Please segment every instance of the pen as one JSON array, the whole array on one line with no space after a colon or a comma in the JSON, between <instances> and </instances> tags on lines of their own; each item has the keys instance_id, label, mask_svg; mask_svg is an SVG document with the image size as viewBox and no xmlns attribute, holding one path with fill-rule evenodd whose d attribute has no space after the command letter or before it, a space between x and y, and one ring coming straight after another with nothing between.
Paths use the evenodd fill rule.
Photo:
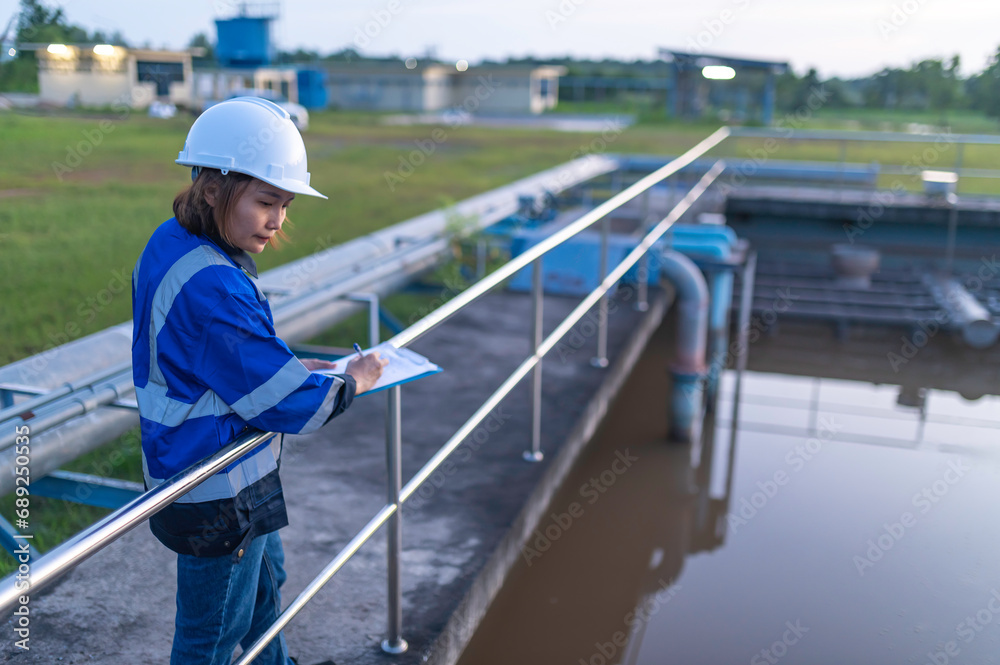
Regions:
<instances>
[{"instance_id":1,"label":"pen","mask_svg":"<svg viewBox=\"0 0 1000 665\"><path fill-rule=\"evenodd\" d=\"M362 350L358 343L354 343L353 346L354 349L357 353L359 358L363 358L363 355Z\"/></svg>"}]
</instances>

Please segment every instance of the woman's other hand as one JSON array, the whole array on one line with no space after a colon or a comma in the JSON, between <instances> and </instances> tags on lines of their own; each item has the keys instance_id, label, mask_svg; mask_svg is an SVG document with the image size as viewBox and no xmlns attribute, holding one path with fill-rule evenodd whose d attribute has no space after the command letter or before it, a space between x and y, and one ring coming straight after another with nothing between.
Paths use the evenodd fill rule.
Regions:
<instances>
[{"instance_id":1,"label":"woman's other hand","mask_svg":"<svg viewBox=\"0 0 1000 665\"><path fill-rule=\"evenodd\" d=\"M380 353L376 351L366 355L358 357L356 356L349 362L345 372L355 378L357 386L356 394L361 394L372 388L382 374L384 368L389 362L389 360L380 358Z\"/></svg>"},{"instance_id":2,"label":"woman's other hand","mask_svg":"<svg viewBox=\"0 0 1000 665\"><path fill-rule=\"evenodd\" d=\"M313 358L306 358L299 361L310 371L316 371L320 370L331 369L335 367L335 363L329 361Z\"/></svg>"}]
</instances>

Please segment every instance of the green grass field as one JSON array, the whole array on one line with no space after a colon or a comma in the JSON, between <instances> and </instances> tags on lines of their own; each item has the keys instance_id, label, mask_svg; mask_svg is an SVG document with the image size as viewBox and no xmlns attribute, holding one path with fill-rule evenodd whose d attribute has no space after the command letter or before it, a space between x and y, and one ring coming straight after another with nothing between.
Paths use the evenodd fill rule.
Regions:
<instances>
[{"instance_id":1,"label":"green grass field","mask_svg":"<svg viewBox=\"0 0 1000 665\"><path fill-rule=\"evenodd\" d=\"M127 285L132 266L152 230L170 215L173 196L187 183L186 169L173 164L191 119L154 120L137 113L123 119L114 113L103 116L37 117L0 112L0 292L4 309L0 325L0 365L120 322L131 316ZM263 270L385 226L556 165L591 147L595 135L532 130L506 130L465 127L443 128L447 138L391 192L386 180L417 147L415 141L429 141L432 127L380 126L376 117L357 114L315 113L306 138L314 184L330 196L329 202L300 196L291 209L291 242L278 251L267 250L259 262ZM657 124L632 127L609 142L608 152L678 154L711 132L714 125ZM955 163L955 145L934 145L932 136L927 144L850 144L844 154L848 161L949 166ZM783 142L766 154L773 159L838 160L842 151L838 143ZM972 145L965 150L964 165L989 169L999 161L1000 149ZM763 141L730 139L712 154L735 155L762 154ZM836 124L821 113L802 124L806 127ZM974 191L996 191L992 182L974 182ZM926 161L925 149L933 149L933 162Z\"/></svg>"},{"instance_id":2,"label":"green grass field","mask_svg":"<svg viewBox=\"0 0 1000 665\"><path fill-rule=\"evenodd\" d=\"M130 318L129 280L133 264L153 229L171 215L172 198L188 181L188 170L173 164L192 119L154 120L137 113L122 117L116 113L39 116L1 112L0 125L0 366L124 321ZM605 143L598 135L535 130L442 127L446 137L404 180L389 187L386 180L417 148L417 142L429 143L432 126L383 126L374 115L318 112L305 136L314 186L331 198L327 201L298 196L290 211L290 241L277 251L269 248L258 260L264 270L567 161L589 150L629 153L680 154L713 131L716 125L657 122L633 126ZM924 159L924 167L941 168L955 164L955 146L929 136L928 144L847 144L843 155L848 161L905 164ZM839 160L843 148L837 143L779 142L775 148L759 140L729 140L711 154L746 157L765 151L768 159ZM33 506L35 522L48 528L35 542L44 549L93 521L104 511L39 499ZM132 433L69 466L73 470L95 472L120 451L128 453L113 475L141 480L136 437ZM900 116L842 117L821 113L802 121L801 127L853 127L881 129L904 127L908 118ZM1000 156L998 149L973 146L964 150L966 167L993 168ZM426 305L431 299L402 294L387 302L400 316ZM984 132L993 121L965 116L952 130ZM348 322L349 335L324 335L320 342L330 343L353 338L363 329L359 322ZM981 180L963 186L963 191L1000 192L994 181ZM0 498L0 515L11 518L12 498ZM903 184L916 189L920 184L911 177ZM910 122L936 124L925 117Z\"/></svg>"}]
</instances>

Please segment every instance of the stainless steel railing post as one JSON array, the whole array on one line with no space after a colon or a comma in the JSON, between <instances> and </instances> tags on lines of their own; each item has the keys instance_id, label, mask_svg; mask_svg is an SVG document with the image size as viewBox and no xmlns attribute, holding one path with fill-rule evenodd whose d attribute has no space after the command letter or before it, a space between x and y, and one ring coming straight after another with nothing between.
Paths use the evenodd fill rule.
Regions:
<instances>
[{"instance_id":1,"label":"stainless steel railing post","mask_svg":"<svg viewBox=\"0 0 1000 665\"><path fill-rule=\"evenodd\" d=\"M633 309L642 312L649 310L648 297L649 259L649 254L647 251L641 258L638 265L637 274L637 300Z\"/></svg>"},{"instance_id":2,"label":"stainless steel railing post","mask_svg":"<svg viewBox=\"0 0 1000 665\"><path fill-rule=\"evenodd\" d=\"M369 306L368 313L368 326L369 348L376 346L379 342L380 330L379 312L380 304L379 295L376 293L352 293L347 295L348 299L359 302L367 302Z\"/></svg>"},{"instance_id":3,"label":"stainless steel railing post","mask_svg":"<svg viewBox=\"0 0 1000 665\"><path fill-rule=\"evenodd\" d=\"M388 518L387 539L388 637L381 642L382 651L391 654L401 654L407 650L408 644L402 637L402 617L400 571L400 556L402 547L401 512L399 505L399 497L402 484L401 472L401 391L398 385L388 389L387 406L386 445L388 474L387 493L388 505L396 505L396 511Z\"/></svg>"},{"instance_id":4,"label":"stainless steel railing post","mask_svg":"<svg viewBox=\"0 0 1000 665\"><path fill-rule=\"evenodd\" d=\"M539 462L545 458L541 448L541 415L542 359L540 358L532 371L532 386L531 390L532 406L532 423L531 448L523 453L524 461ZM543 339L543 306L544 298L542 263L543 259L539 257L532 263L532 289L531 346L532 352L536 353Z\"/></svg>"},{"instance_id":5,"label":"stainless steel railing post","mask_svg":"<svg viewBox=\"0 0 1000 665\"><path fill-rule=\"evenodd\" d=\"M608 296L606 292L600 299L598 307L598 329L597 354L591 361L592 367L605 368L609 363L607 356L607 329L608 307ZM601 222L601 230L600 277L602 281L607 276L608 270L607 266L608 262L610 226L610 218L606 215Z\"/></svg>"}]
</instances>

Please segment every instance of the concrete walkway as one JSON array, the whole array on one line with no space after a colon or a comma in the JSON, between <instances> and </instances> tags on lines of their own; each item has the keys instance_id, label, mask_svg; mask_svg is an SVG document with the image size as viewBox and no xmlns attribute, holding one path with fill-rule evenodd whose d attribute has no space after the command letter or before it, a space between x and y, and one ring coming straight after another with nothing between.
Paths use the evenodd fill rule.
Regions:
<instances>
[{"instance_id":1,"label":"concrete walkway","mask_svg":"<svg viewBox=\"0 0 1000 665\"><path fill-rule=\"evenodd\" d=\"M556 348L544 364L543 445L547 458L540 464L525 463L520 455L530 443L530 406L527 380L517 388L404 508L402 572L404 636L411 648L396 658L383 654L378 645L386 629L385 536L380 531L287 627L290 654L304 665L332 659L337 663L454 663L530 533L543 516L547 502L597 424L665 309L663 294L657 292L653 309L645 315L633 311L634 293L625 287L614 297L610 322L610 368L598 370L589 364L596 347L596 311ZM0 663L168 663L173 629L175 558L142 526L80 566L55 587L31 600L31 651L15 649L11 623L0 634ZM283 591L287 605L381 507L385 498L384 395L359 398L350 410L315 435L286 438L282 472L291 525L282 531L289 577ZM408 480L527 355L530 299L520 294L498 293L488 296L413 345L446 371L403 387L403 479ZM549 297L545 303L546 334L573 309L578 300Z\"/></svg>"}]
</instances>

